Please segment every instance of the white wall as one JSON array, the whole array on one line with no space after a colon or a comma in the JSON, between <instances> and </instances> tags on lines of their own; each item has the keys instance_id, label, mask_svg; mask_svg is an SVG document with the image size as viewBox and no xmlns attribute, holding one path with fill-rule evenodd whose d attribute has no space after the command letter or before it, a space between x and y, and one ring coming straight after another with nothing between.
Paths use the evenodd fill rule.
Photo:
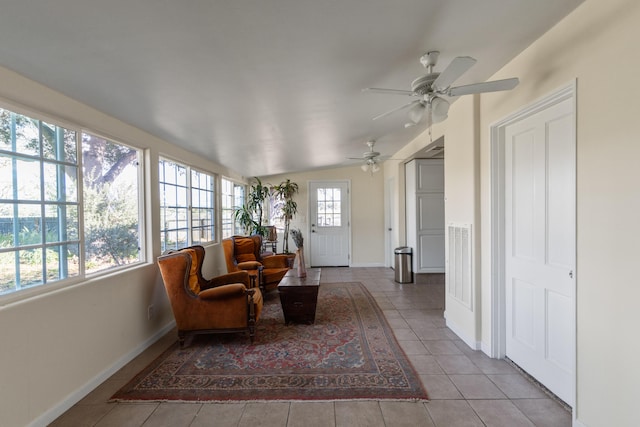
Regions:
<instances>
[{"instance_id":1,"label":"white wall","mask_svg":"<svg viewBox=\"0 0 640 427\"><path fill-rule=\"evenodd\" d=\"M35 423L41 425L53 420L64 410L164 333L173 320L158 269L153 262L160 252L157 173L158 155L162 154L209 171L241 179L239 175L184 151L20 76L0 67L0 104L6 108L28 106L27 110L38 116L43 114L81 126L86 129L146 150L148 188L146 214L150 226L147 263L121 273L69 285L49 284L31 291L40 295L25 299L16 298L16 294L0 297L0 419L0 426L20 426ZM219 244L209 248L210 259L221 258ZM157 316L147 321L147 308L153 302ZM204 270L213 273L226 267L209 263Z\"/></svg>"},{"instance_id":2,"label":"white wall","mask_svg":"<svg viewBox=\"0 0 640 427\"><path fill-rule=\"evenodd\" d=\"M479 118L478 112L479 96L467 96L459 99L452 105L445 136L445 224L471 224L474 248L472 259L473 265L478 266L480 261L479 251L480 237L479 217L480 209L480 151L478 134ZM469 346L475 349L479 348L481 336L480 332L481 296L479 291L480 269L475 268L472 280L475 285L472 292L471 307L467 306L449 294L445 294L445 315L448 327L455 331Z\"/></svg>"},{"instance_id":3,"label":"white wall","mask_svg":"<svg viewBox=\"0 0 640 427\"><path fill-rule=\"evenodd\" d=\"M629 426L638 424L637 398L640 381L640 365L637 361L640 347L635 331L640 322L638 274L634 266L640 258L640 186L640 169L637 165L640 153L638 117L640 112L637 102L640 96L638 41L640 37L640 3L634 0L587 1L502 69L492 79L518 76L522 83L511 92L482 95L475 112L479 120L478 132L474 132L468 108L454 103L445 132L446 166L447 221L470 220L480 228L481 259L475 274L481 278L476 289L480 298L480 317L475 325L466 325L470 332L479 331L483 347L491 347L491 224L490 125L577 79L577 398L576 411L578 424L588 426ZM479 150L480 164L479 176L464 170L477 164L471 157L472 150ZM478 185L480 196L480 208L472 202Z\"/></svg>"},{"instance_id":4,"label":"white wall","mask_svg":"<svg viewBox=\"0 0 640 427\"><path fill-rule=\"evenodd\" d=\"M294 199L298 205L298 213L291 223L291 228L299 228L303 233L303 237L308 241L309 226L308 207L309 200L308 189L309 181L320 180L345 180L350 182L351 190L350 199L351 205L351 258L350 265L354 267L375 266L384 266L384 250L384 174L380 172L373 174L363 172L359 164L355 166L270 176L261 178L263 184L271 184L276 185L288 179L299 184L299 192ZM290 251L295 251L295 246L290 239L289 246ZM309 255L305 259L309 264ZM281 250L281 241L278 248Z\"/></svg>"}]
</instances>

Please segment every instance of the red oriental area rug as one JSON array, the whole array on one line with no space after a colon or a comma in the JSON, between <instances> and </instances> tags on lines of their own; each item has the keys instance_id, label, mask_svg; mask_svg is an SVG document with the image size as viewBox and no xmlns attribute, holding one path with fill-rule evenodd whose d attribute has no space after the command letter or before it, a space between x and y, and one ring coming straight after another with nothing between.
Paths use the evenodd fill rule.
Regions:
<instances>
[{"instance_id":1,"label":"red oriental area rug","mask_svg":"<svg viewBox=\"0 0 640 427\"><path fill-rule=\"evenodd\" d=\"M267 296L262 317L258 325L255 342L251 344L245 334L197 336L187 348L180 349L177 343L172 346L113 396L111 401L216 401L331 400L365 399L426 400L427 395L418 376L397 342L382 312L366 288L360 283L324 283L320 285L315 325L285 325L277 292Z\"/></svg>"}]
</instances>

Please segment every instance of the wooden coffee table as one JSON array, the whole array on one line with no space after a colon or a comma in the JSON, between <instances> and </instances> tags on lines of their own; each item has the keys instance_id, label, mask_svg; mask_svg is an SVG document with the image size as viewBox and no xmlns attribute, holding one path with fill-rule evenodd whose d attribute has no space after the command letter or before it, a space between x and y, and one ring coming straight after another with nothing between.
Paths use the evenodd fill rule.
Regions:
<instances>
[{"instance_id":1,"label":"wooden coffee table","mask_svg":"<svg viewBox=\"0 0 640 427\"><path fill-rule=\"evenodd\" d=\"M304 279L297 276L297 269L290 269L279 283L278 288L280 299L285 320L285 325L291 322L298 323L305 323L309 324L314 323L316 310L321 271L319 268L307 269L307 275Z\"/></svg>"}]
</instances>

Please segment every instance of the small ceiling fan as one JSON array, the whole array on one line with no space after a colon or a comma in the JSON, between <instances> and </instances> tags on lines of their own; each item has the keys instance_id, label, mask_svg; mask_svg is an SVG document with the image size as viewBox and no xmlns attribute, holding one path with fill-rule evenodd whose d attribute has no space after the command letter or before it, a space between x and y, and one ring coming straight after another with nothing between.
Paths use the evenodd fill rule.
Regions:
<instances>
[{"instance_id":1,"label":"small ceiling fan","mask_svg":"<svg viewBox=\"0 0 640 427\"><path fill-rule=\"evenodd\" d=\"M379 162L381 161L381 153L374 150L375 140L370 140L366 142L366 143L370 150L364 152L360 158L348 158L354 160L363 160L361 167L364 172L369 172L374 173L380 170Z\"/></svg>"},{"instance_id":2,"label":"small ceiling fan","mask_svg":"<svg viewBox=\"0 0 640 427\"><path fill-rule=\"evenodd\" d=\"M445 97L454 97L471 94L510 90L516 87L519 83L519 78L513 78L453 87L450 86L477 62L474 58L467 56L455 57L442 73L432 71L438 60L439 51L431 51L421 57L420 62L427 70L427 74L417 78L412 82L410 91L405 90L378 88L367 88L363 91L378 93L410 96L420 98L376 116L372 120L377 120L399 111L409 108L409 117L410 121L406 123L405 127L415 126L426 118L428 127L433 123L437 123L447 119L450 102Z\"/></svg>"}]
</instances>

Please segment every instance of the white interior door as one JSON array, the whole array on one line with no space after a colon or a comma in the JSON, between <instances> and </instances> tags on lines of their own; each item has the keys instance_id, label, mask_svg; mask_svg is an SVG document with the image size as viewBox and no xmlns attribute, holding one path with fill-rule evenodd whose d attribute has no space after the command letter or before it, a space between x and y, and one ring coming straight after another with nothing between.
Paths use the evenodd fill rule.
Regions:
<instances>
[{"instance_id":1,"label":"white interior door","mask_svg":"<svg viewBox=\"0 0 640 427\"><path fill-rule=\"evenodd\" d=\"M310 263L312 267L333 266L349 266L349 183L345 181L315 181L309 183L309 207L310 239L311 243L310 252Z\"/></svg>"},{"instance_id":2,"label":"white interior door","mask_svg":"<svg viewBox=\"0 0 640 427\"><path fill-rule=\"evenodd\" d=\"M575 216L575 127L572 99L567 99L506 127L505 132L505 249L506 355L571 406L574 404L575 348Z\"/></svg>"},{"instance_id":3,"label":"white interior door","mask_svg":"<svg viewBox=\"0 0 640 427\"><path fill-rule=\"evenodd\" d=\"M392 177L386 180L385 191L385 245L386 249L385 260L385 266L392 266L394 262L394 250L398 245L398 234L394 230L396 220L395 219L396 198L395 179Z\"/></svg>"}]
</instances>

